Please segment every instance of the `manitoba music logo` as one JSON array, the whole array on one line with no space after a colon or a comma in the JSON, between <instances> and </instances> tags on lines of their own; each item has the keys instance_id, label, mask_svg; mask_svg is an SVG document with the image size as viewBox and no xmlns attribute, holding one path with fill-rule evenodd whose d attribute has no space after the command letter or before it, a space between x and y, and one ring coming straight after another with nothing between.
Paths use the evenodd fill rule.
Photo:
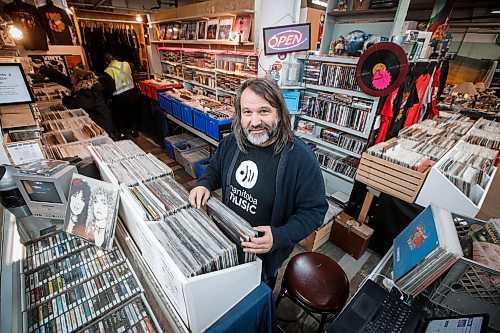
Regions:
<instances>
[{"instance_id":1,"label":"manitoba music logo","mask_svg":"<svg viewBox=\"0 0 500 333\"><path fill-rule=\"evenodd\" d=\"M258 169L256 164L252 161L243 161L236 170L235 177L236 180L239 185L246 189L250 189L254 187L257 181L258 175ZM230 188L230 200L236 205L254 215L256 212L258 200L244 190L238 189L231 185Z\"/></svg>"}]
</instances>

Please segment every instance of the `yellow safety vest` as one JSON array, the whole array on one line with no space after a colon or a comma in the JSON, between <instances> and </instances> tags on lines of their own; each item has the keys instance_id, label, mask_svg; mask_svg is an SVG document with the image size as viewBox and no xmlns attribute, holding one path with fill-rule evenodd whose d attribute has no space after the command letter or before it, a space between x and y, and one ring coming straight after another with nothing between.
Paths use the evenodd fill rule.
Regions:
<instances>
[{"instance_id":1,"label":"yellow safety vest","mask_svg":"<svg viewBox=\"0 0 500 333\"><path fill-rule=\"evenodd\" d=\"M111 76L114 80L116 89L113 95L115 96L134 88L134 84L131 70L130 65L126 62L120 62L114 59L110 64L104 71Z\"/></svg>"}]
</instances>

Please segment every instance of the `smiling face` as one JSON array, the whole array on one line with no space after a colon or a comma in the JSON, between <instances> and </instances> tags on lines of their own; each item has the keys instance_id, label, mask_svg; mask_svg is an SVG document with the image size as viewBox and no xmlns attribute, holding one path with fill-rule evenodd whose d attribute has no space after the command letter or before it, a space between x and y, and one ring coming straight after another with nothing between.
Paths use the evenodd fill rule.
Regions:
<instances>
[{"instance_id":1,"label":"smiling face","mask_svg":"<svg viewBox=\"0 0 500 333\"><path fill-rule=\"evenodd\" d=\"M93 212L96 219L97 220L103 220L107 218L108 214L108 204L105 196L101 194L97 194L95 197L93 205Z\"/></svg>"},{"instance_id":2,"label":"smiling face","mask_svg":"<svg viewBox=\"0 0 500 333\"><path fill-rule=\"evenodd\" d=\"M272 144L274 140L273 136L276 131L279 121L277 111L267 100L257 94L249 88L246 88L241 95L241 125L248 141L253 144L259 146L266 146Z\"/></svg>"},{"instance_id":3,"label":"smiling face","mask_svg":"<svg viewBox=\"0 0 500 333\"><path fill-rule=\"evenodd\" d=\"M80 215L85 207L85 203L83 199L83 191L81 190L76 193L75 193L71 196L70 205L70 209L73 215Z\"/></svg>"}]
</instances>

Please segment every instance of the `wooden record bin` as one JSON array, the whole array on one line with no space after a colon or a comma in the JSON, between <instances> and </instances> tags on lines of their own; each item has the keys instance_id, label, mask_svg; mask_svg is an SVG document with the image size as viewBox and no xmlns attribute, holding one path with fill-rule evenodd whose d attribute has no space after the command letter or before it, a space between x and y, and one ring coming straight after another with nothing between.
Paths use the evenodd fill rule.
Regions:
<instances>
[{"instance_id":1,"label":"wooden record bin","mask_svg":"<svg viewBox=\"0 0 500 333\"><path fill-rule=\"evenodd\" d=\"M412 204L416 199L423 184L434 162L431 162L427 168L422 172L414 170L369 154L365 152L362 155L355 179L379 191L393 196Z\"/></svg>"}]
</instances>

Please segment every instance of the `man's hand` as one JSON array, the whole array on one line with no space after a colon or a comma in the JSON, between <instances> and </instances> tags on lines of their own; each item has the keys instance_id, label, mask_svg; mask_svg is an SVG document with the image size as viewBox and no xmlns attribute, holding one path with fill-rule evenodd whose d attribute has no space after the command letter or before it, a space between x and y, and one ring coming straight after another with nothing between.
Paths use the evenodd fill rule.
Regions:
<instances>
[{"instance_id":1,"label":"man's hand","mask_svg":"<svg viewBox=\"0 0 500 333\"><path fill-rule=\"evenodd\" d=\"M273 244L273 237L272 232L270 226L260 226L252 228L257 231L265 234L260 237L252 237L249 242L242 242L242 246L244 247L243 252L250 252L260 254L264 253L268 253L272 248Z\"/></svg>"},{"instance_id":2,"label":"man's hand","mask_svg":"<svg viewBox=\"0 0 500 333\"><path fill-rule=\"evenodd\" d=\"M190 191L189 197L189 201L192 206L199 209L206 204L211 194L209 190L206 187L202 186L198 186L194 188Z\"/></svg>"}]
</instances>

